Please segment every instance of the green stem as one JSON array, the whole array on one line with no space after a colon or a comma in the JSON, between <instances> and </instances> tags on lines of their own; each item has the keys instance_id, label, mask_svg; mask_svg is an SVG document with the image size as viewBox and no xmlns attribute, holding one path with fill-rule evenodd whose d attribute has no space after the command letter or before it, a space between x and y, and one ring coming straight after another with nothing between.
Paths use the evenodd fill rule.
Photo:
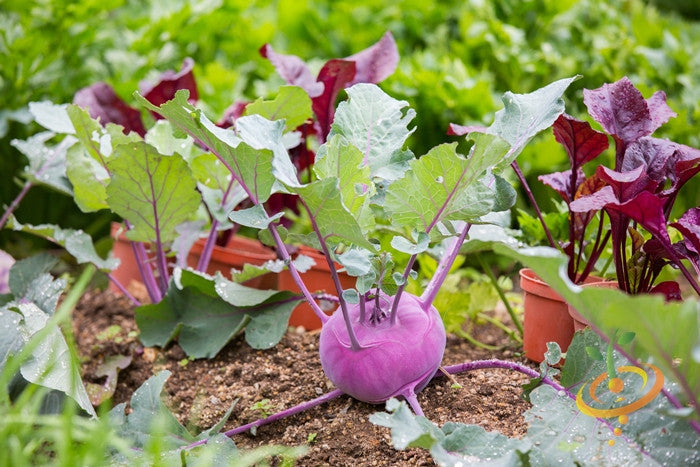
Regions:
<instances>
[{"instance_id":1,"label":"green stem","mask_svg":"<svg viewBox=\"0 0 700 467\"><path fill-rule=\"evenodd\" d=\"M518 335L511 329L499 320L495 318L489 316L483 313L477 313L477 317L482 319L493 325L506 333L511 339L520 344L522 344L522 337Z\"/></svg>"},{"instance_id":2,"label":"green stem","mask_svg":"<svg viewBox=\"0 0 700 467\"><path fill-rule=\"evenodd\" d=\"M521 322L516 313L510 304L503 290L498 283L498 282L489 265L487 265L482 256L478 253L474 253L474 255L484 271L489 278L493 286L496 290L501 300L506 308L518 331L520 339L518 339L521 343L524 330Z\"/></svg>"}]
</instances>

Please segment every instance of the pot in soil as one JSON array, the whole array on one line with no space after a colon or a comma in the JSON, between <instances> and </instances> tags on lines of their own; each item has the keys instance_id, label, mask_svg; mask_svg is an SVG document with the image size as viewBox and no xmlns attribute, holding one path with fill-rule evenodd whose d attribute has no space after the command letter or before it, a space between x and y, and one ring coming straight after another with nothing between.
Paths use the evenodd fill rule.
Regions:
<instances>
[{"instance_id":1,"label":"pot in soil","mask_svg":"<svg viewBox=\"0 0 700 467\"><path fill-rule=\"evenodd\" d=\"M525 268L520 271L520 285L523 291L524 320L523 349L527 358L539 363L544 360L544 354L547 350L546 342L556 342L560 346L562 353L566 351L573 337L574 331L574 321L569 312L569 307L562 297L543 281L530 268ZM606 283L603 279L592 276L586 279L585 284Z\"/></svg>"},{"instance_id":2,"label":"pot in soil","mask_svg":"<svg viewBox=\"0 0 700 467\"><path fill-rule=\"evenodd\" d=\"M258 240L240 236L232 236L228 243L225 247L214 245L207 273L212 274L220 270L226 278L231 278L230 269L242 270L246 263L259 266L268 261L278 259L274 251L264 246ZM114 239L113 255L121 260L119 267L112 272L112 276L129 290L135 287L142 287L141 279L130 242L125 238L124 233L118 231L123 227L118 223L112 223L111 234ZM277 289L277 273L267 273L244 282L246 286L261 289ZM195 267L204 248L205 239L200 239L192 245L187 261L189 266ZM110 289L118 294L122 292L110 280Z\"/></svg>"},{"instance_id":3,"label":"pot in soil","mask_svg":"<svg viewBox=\"0 0 700 467\"><path fill-rule=\"evenodd\" d=\"M567 310L573 321L574 325L574 331L579 331L584 329L590 325L585 318L581 315L578 312L573 306L567 304ZM587 282L587 283L581 285L581 287L596 287L615 288L619 288L617 281L606 281L602 280L602 281Z\"/></svg>"},{"instance_id":4,"label":"pot in soil","mask_svg":"<svg viewBox=\"0 0 700 467\"><path fill-rule=\"evenodd\" d=\"M300 274L302 279L312 292L324 292L336 295L336 289L325 256L320 252L314 249L304 246L299 246L299 253L314 259L315 264L305 272ZM289 326L303 326L306 330L321 329L321 321L314 313L310 306L306 302L302 302L295 308L290 317ZM288 290L297 293L301 292L288 270L284 269L278 276L278 291ZM355 283L355 279L344 272L339 272L339 278L343 289L354 287ZM342 267L336 263L336 271Z\"/></svg>"},{"instance_id":5,"label":"pot in soil","mask_svg":"<svg viewBox=\"0 0 700 467\"><path fill-rule=\"evenodd\" d=\"M225 246L214 245L212 252L210 262L206 272L211 275L220 270L226 278L231 278L230 269L242 270L245 264L260 266L267 262L276 260L277 256L274 251L264 245L258 240L243 236L233 235ZM245 286L263 290L275 290L278 286L278 275L270 272L243 282ZM195 268L205 245L206 239L199 239L192 247L188 256L188 266Z\"/></svg>"}]
</instances>

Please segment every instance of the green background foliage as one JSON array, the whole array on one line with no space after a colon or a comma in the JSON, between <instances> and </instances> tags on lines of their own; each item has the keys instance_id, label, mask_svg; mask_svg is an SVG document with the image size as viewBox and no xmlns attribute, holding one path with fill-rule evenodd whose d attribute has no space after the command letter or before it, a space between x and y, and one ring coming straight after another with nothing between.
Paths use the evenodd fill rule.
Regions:
<instances>
[{"instance_id":1,"label":"green background foliage","mask_svg":"<svg viewBox=\"0 0 700 467\"><path fill-rule=\"evenodd\" d=\"M154 80L165 69L179 69L185 56L194 58L201 103L211 119L218 118L232 102L268 97L282 82L268 61L259 56L258 49L268 41L279 52L299 55L316 71L326 59L350 55L376 42L387 29L395 36L401 57L397 71L382 84L383 89L397 99L405 99L417 112L416 129L408 143L416 155L452 138L445 136L448 123L481 124L491 123L503 92L527 93L555 79L583 74L566 94L567 113L585 118L581 91L627 76L648 96L659 88L667 93L670 105L679 115L660 130L660 136L696 147L700 145L697 129L700 119L700 29L692 6L685 19L665 6L661 11L641 0L606 1L602 0L499 0L488 2L480 0L417 3L404 0L393 2L287 0L250 2L241 0L174 1L94 0L71 2L66 0L0 1L0 169L7 179L0 187L0 203L7 204L20 189L11 179L26 163L10 142L14 138L24 138L38 129L28 122L27 103L47 99L58 103L70 101L76 90L98 81L108 81L122 98L133 104L132 94L142 80ZM60 222L67 227L80 227L92 234L106 231L107 220L99 219L88 225L69 199L34 189L17 216L22 222ZM527 147L519 162L545 206L550 193L536 181L536 175L563 166L565 154L547 131ZM696 186L687 188L678 210L698 203ZM0 247L7 246L8 233L0 235Z\"/></svg>"}]
</instances>

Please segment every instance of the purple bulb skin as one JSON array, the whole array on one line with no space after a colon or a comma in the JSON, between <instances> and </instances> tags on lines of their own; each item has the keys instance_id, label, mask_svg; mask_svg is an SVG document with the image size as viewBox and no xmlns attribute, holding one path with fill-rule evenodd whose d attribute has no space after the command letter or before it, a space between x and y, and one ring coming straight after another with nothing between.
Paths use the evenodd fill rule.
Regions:
<instances>
[{"instance_id":1,"label":"purple bulb skin","mask_svg":"<svg viewBox=\"0 0 700 467\"><path fill-rule=\"evenodd\" d=\"M320 335L320 357L324 373L339 389L358 400L370 403L382 403L394 396L407 397L422 390L432 378L440 366L446 345L446 337L444 325L437 311L432 305L426 311L416 296L405 292L401 296L396 323L391 325L389 314L394 298L382 293L380 297L381 308L387 315L377 324L370 324L369 317L374 306L374 300L366 302L366 319L360 324L360 305L348 305L349 316L358 340L362 348L358 350L352 349L342 312L338 309L323 326Z\"/></svg>"}]
</instances>

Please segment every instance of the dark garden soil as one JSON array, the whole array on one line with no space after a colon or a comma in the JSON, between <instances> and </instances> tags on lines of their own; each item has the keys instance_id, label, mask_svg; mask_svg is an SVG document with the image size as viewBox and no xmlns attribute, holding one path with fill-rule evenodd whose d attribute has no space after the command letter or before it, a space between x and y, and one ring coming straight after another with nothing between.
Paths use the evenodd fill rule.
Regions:
<instances>
[{"instance_id":1,"label":"dark garden soil","mask_svg":"<svg viewBox=\"0 0 700 467\"><path fill-rule=\"evenodd\" d=\"M216 423L237 398L237 403L224 431L261 418L261 409L274 413L329 392L333 387L323 374L318 356L318 332L307 332L291 329L277 346L268 350L253 350L239 337L228 345L214 359L189 361L178 344L164 349L143 347L138 340L131 302L108 292L92 292L85 295L74 313L74 333L84 365L83 369L85 381L101 383L105 381L95 376L97 366L112 354L132 356L131 364L120 372L113 403L128 402L132 394L147 378L164 369L173 372L166 384L167 402L182 423L194 430L205 429ZM434 465L427 451L416 449L397 452L392 448L389 429L373 425L368 419L371 414L384 409L343 396L286 419L258 428L255 436L248 433L233 437L238 447L242 449L271 444L292 446L308 444L308 454L299 460L298 465L362 466L367 465ZM489 431L497 431L509 436L522 436L527 428L522 415L530 405L521 399L521 385L528 377L508 370L479 370L455 376L463 388L454 390L448 378L436 378L417 396L427 418L440 426L448 421L479 424ZM527 363L502 331L487 324L476 327L472 332L479 341L502 347L497 352L478 348L457 337L449 336L443 364L448 365L477 359L498 358Z\"/></svg>"}]
</instances>

